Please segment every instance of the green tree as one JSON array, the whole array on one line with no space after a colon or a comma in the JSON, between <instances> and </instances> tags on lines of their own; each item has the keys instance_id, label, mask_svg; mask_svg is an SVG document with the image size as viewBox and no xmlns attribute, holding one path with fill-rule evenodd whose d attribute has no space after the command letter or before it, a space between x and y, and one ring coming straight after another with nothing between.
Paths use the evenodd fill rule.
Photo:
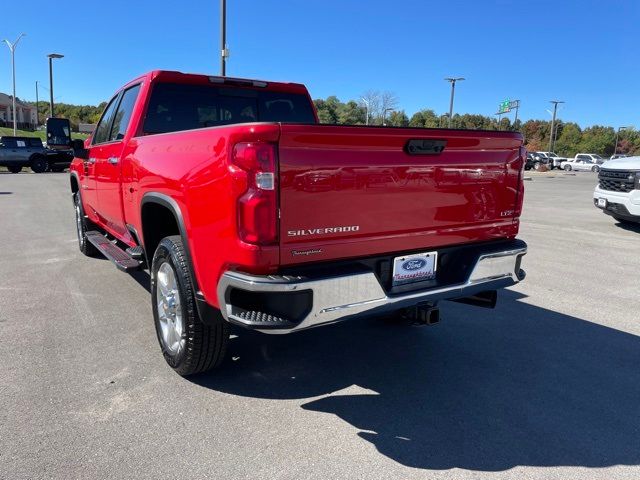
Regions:
<instances>
[{"instance_id":1,"label":"green tree","mask_svg":"<svg viewBox=\"0 0 640 480\"><path fill-rule=\"evenodd\" d=\"M433 110L429 109L425 109L417 112L413 114L409 122L409 126L413 127L430 128L439 128L439 118Z\"/></svg>"},{"instance_id":2,"label":"green tree","mask_svg":"<svg viewBox=\"0 0 640 480\"><path fill-rule=\"evenodd\" d=\"M338 107L338 123L346 125L362 125L366 123L366 109L351 99L349 102L342 104Z\"/></svg>"},{"instance_id":3,"label":"green tree","mask_svg":"<svg viewBox=\"0 0 640 480\"><path fill-rule=\"evenodd\" d=\"M405 127L409 126L409 119L404 110L394 111L390 113L386 121L387 126Z\"/></svg>"}]
</instances>

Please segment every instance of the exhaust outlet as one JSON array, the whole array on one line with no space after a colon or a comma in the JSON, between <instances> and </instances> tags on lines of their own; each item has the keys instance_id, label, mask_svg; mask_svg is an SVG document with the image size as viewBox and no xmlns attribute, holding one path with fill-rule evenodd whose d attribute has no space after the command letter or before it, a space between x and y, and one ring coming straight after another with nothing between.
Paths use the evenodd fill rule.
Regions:
<instances>
[{"instance_id":1,"label":"exhaust outlet","mask_svg":"<svg viewBox=\"0 0 640 480\"><path fill-rule=\"evenodd\" d=\"M416 325L426 325L430 326L439 323L440 317L439 308L433 304L420 304L414 307L407 308L404 313L404 317L412 323Z\"/></svg>"},{"instance_id":2,"label":"exhaust outlet","mask_svg":"<svg viewBox=\"0 0 640 480\"><path fill-rule=\"evenodd\" d=\"M495 308L497 301L497 290L492 290L488 291L484 291L472 296L454 299L452 301L471 305L486 308Z\"/></svg>"}]
</instances>

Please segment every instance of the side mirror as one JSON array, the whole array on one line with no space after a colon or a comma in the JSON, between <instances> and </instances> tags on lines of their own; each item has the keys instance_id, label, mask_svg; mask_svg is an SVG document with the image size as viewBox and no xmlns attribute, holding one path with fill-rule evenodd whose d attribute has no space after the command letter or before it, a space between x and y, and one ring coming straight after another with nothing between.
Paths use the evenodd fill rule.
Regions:
<instances>
[{"instance_id":1,"label":"side mirror","mask_svg":"<svg viewBox=\"0 0 640 480\"><path fill-rule=\"evenodd\" d=\"M73 152L74 157L79 158L85 160L89 160L89 150L84 148L84 141L80 139L72 140L71 145Z\"/></svg>"},{"instance_id":2,"label":"side mirror","mask_svg":"<svg viewBox=\"0 0 640 480\"><path fill-rule=\"evenodd\" d=\"M60 150L68 150L71 146L71 129L69 120L61 118L48 118L46 121L46 139L48 148Z\"/></svg>"}]
</instances>

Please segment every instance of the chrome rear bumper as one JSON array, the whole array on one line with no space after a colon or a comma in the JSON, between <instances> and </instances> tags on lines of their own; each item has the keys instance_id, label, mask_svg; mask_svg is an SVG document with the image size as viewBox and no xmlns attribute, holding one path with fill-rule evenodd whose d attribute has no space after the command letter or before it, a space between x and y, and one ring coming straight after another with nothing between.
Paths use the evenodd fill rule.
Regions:
<instances>
[{"instance_id":1,"label":"chrome rear bumper","mask_svg":"<svg viewBox=\"0 0 640 480\"><path fill-rule=\"evenodd\" d=\"M515 284L524 278L524 271L520 269L520 259L527 251L526 244L520 241L522 247L480 255L465 282L458 284L392 295L387 295L373 271L318 278L287 276L256 276L234 271L224 273L218 285L218 300L223 317L228 321L267 333L287 333L334 322L350 317L364 315L413 306L419 303L467 297L483 291L501 289ZM250 323L246 310L232 303L231 294L233 289L249 292L258 292L262 293L311 292L312 296L310 306L301 318L279 325L275 320L273 328L261 328ZM259 319L270 315L259 312L249 312L258 314Z\"/></svg>"}]
</instances>

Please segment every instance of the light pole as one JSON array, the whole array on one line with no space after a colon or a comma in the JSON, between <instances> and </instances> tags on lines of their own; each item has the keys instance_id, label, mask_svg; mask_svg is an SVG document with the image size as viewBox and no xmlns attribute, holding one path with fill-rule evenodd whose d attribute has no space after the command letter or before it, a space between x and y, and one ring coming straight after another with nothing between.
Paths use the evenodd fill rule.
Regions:
<instances>
[{"instance_id":1,"label":"light pole","mask_svg":"<svg viewBox=\"0 0 640 480\"><path fill-rule=\"evenodd\" d=\"M50 89L49 87L50 93L50 117L52 118L55 116L54 111L54 105L53 80L53 76L52 63L53 59L59 59L65 56L61 54L52 53L47 55L49 62L49 77Z\"/></svg>"},{"instance_id":2,"label":"light pole","mask_svg":"<svg viewBox=\"0 0 640 480\"><path fill-rule=\"evenodd\" d=\"M455 90L455 85L457 81L462 81L466 79L462 77L448 77L444 79L451 83L450 107L449 112L449 116L448 127L451 128L452 117L453 115L453 110Z\"/></svg>"},{"instance_id":3,"label":"light pole","mask_svg":"<svg viewBox=\"0 0 640 480\"><path fill-rule=\"evenodd\" d=\"M13 93L12 101L13 123L13 135L16 136L17 125L16 106L16 97L15 74L15 50L21 38L27 34L22 33L16 40L12 43L5 39L4 41L8 47L11 53L12 65L12 71Z\"/></svg>"},{"instance_id":4,"label":"light pole","mask_svg":"<svg viewBox=\"0 0 640 480\"><path fill-rule=\"evenodd\" d=\"M615 138L615 143L613 155L616 155L617 151L618 141L620 131L622 131L627 129L630 127L626 127L622 126L624 127L619 127L617 130Z\"/></svg>"},{"instance_id":5,"label":"light pole","mask_svg":"<svg viewBox=\"0 0 640 480\"><path fill-rule=\"evenodd\" d=\"M220 20L221 42L221 76L226 76L226 60L228 57L228 51L226 43L226 0L220 0Z\"/></svg>"},{"instance_id":6,"label":"light pole","mask_svg":"<svg viewBox=\"0 0 640 480\"><path fill-rule=\"evenodd\" d=\"M553 152L554 136L554 129L555 123L558 104L566 103L564 101L552 100L554 101L550 101L550 103L554 104L554 108L552 116L552 120L551 127L549 145L549 152Z\"/></svg>"},{"instance_id":7,"label":"light pole","mask_svg":"<svg viewBox=\"0 0 640 480\"><path fill-rule=\"evenodd\" d=\"M369 123L369 102L363 97L361 97L361 100L365 107L366 114L365 125L368 125Z\"/></svg>"},{"instance_id":8,"label":"light pole","mask_svg":"<svg viewBox=\"0 0 640 480\"><path fill-rule=\"evenodd\" d=\"M385 126L385 117L387 112L390 111L394 111L394 109L392 108L387 108L383 110L382 115L382 126Z\"/></svg>"},{"instance_id":9,"label":"light pole","mask_svg":"<svg viewBox=\"0 0 640 480\"><path fill-rule=\"evenodd\" d=\"M38 81L35 82L36 92L36 128L39 127L39 112L38 108L39 100Z\"/></svg>"}]
</instances>

